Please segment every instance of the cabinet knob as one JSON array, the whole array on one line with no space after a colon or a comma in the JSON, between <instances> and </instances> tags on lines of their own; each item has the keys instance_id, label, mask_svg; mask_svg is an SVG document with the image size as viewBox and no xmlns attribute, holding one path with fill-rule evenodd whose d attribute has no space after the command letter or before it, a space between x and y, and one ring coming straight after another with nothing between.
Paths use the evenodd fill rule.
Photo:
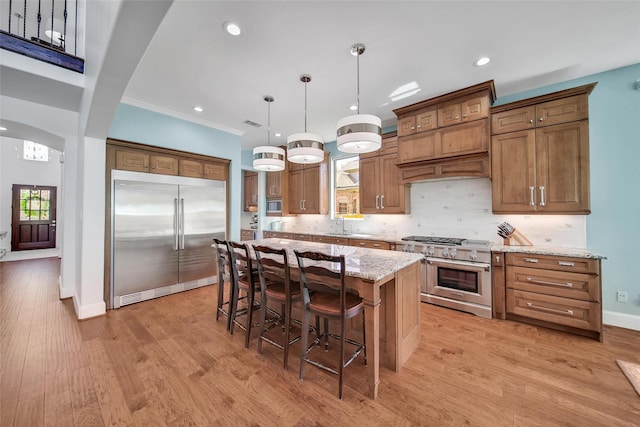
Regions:
<instances>
[{"instance_id":1,"label":"cabinet knob","mask_svg":"<svg viewBox=\"0 0 640 427\"><path fill-rule=\"evenodd\" d=\"M420 128L421 126L422 125L418 125L417 128Z\"/></svg>"},{"instance_id":2,"label":"cabinet knob","mask_svg":"<svg viewBox=\"0 0 640 427\"><path fill-rule=\"evenodd\" d=\"M499 263L500 261L500 256L498 255L496 255L495 259L496 257L496 263Z\"/></svg>"},{"instance_id":3,"label":"cabinet knob","mask_svg":"<svg viewBox=\"0 0 640 427\"><path fill-rule=\"evenodd\" d=\"M465 114L464 113L463 118L466 118L467 116L467 114Z\"/></svg>"},{"instance_id":4,"label":"cabinet knob","mask_svg":"<svg viewBox=\"0 0 640 427\"><path fill-rule=\"evenodd\" d=\"M538 120L541 122L545 121L544 120L544 118L542 117Z\"/></svg>"},{"instance_id":5,"label":"cabinet knob","mask_svg":"<svg viewBox=\"0 0 640 427\"><path fill-rule=\"evenodd\" d=\"M533 119L531 119L530 118L529 123L534 123Z\"/></svg>"},{"instance_id":6,"label":"cabinet knob","mask_svg":"<svg viewBox=\"0 0 640 427\"><path fill-rule=\"evenodd\" d=\"M460 119L460 116L456 116L455 118L456 120Z\"/></svg>"},{"instance_id":7,"label":"cabinet knob","mask_svg":"<svg viewBox=\"0 0 640 427\"><path fill-rule=\"evenodd\" d=\"M415 130L415 127L413 126L410 128L413 130Z\"/></svg>"}]
</instances>

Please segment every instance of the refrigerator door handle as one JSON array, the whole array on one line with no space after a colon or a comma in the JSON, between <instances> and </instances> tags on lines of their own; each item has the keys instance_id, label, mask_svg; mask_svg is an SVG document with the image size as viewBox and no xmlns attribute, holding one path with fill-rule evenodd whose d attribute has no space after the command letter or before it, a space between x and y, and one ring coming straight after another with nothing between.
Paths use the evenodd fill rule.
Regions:
<instances>
[{"instance_id":1,"label":"refrigerator door handle","mask_svg":"<svg viewBox=\"0 0 640 427\"><path fill-rule=\"evenodd\" d=\"M185 244L184 246L185 240L185 234L184 207L184 198L181 198L180 201L181 206L180 207L180 216L181 232L180 230L181 238L181 242L180 249L184 251Z\"/></svg>"},{"instance_id":2,"label":"refrigerator door handle","mask_svg":"<svg viewBox=\"0 0 640 427\"><path fill-rule=\"evenodd\" d=\"M179 247L179 220L178 203L178 199L174 197L174 219L173 223L174 227L174 245L173 249L174 251L178 251Z\"/></svg>"}]
</instances>

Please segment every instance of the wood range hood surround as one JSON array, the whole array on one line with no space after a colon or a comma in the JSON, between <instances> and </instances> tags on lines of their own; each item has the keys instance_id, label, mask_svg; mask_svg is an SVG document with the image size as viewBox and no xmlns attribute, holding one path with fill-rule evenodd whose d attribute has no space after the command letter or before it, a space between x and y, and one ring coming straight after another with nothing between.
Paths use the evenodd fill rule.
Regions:
<instances>
[{"instance_id":1,"label":"wood range hood surround","mask_svg":"<svg viewBox=\"0 0 640 427\"><path fill-rule=\"evenodd\" d=\"M491 105L496 100L494 82L489 81L393 110L398 118L398 158L397 165L403 184L434 179L477 177L490 177L491 168L490 155L491 139L489 114Z\"/></svg>"}]
</instances>

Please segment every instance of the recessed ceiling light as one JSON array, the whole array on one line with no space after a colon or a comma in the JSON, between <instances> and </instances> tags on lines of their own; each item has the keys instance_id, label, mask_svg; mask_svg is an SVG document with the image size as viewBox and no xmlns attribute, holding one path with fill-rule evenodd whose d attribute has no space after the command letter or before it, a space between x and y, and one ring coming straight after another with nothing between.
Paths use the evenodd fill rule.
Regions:
<instances>
[{"instance_id":1,"label":"recessed ceiling light","mask_svg":"<svg viewBox=\"0 0 640 427\"><path fill-rule=\"evenodd\" d=\"M475 61L474 65L477 66L483 66L488 64L491 60L489 57L482 57Z\"/></svg>"},{"instance_id":2,"label":"recessed ceiling light","mask_svg":"<svg viewBox=\"0 0 640 427\"><path fill-rule=\"evenodd\" d=\"M281 133L274 133L274 136L277 137L281 137Z\"/></svg>"},{"instance_id":3,"label":"recessed ceiling light","mask_svg":"<svg viewBox=\"0 0 640 427\"><path fill-rule=\"evenodd\" d=\"M195 106L194 108L193 106L193 110L197 112L203 112L203 108L199 106Z\"/></svg>"},{"instance_id":4,"label":"recessed ceiling light","mask_svg":"<svg viewBox=\"0 0 640 427\"><path fill-rule=\"evenodd\" d=\"M7 129L7 128L0 126L0 131L6 131Z\"/></svg>"},{"instance_id":5,"label":"recessed ceiling light","mask_svg":"<svg viewBox=\"0 0 640 427\"><path fill-rule=\"evenodd\" d=\"M233 22L224 22L223 27L228 34L235 36L237 36L241 34L241 30L238 24L237 24Z\"/></svg>"},{"instance_id":6,"label":"recessed ceiling light","mask_svg":"<svg viewBox=\"0 0 640 427\"><path fill-rule=\"evenodd\" d=\"M356 111L358 108L358 106L356 105L351 105L350 108L351 111Z\"/></svg>"}]
</instances>

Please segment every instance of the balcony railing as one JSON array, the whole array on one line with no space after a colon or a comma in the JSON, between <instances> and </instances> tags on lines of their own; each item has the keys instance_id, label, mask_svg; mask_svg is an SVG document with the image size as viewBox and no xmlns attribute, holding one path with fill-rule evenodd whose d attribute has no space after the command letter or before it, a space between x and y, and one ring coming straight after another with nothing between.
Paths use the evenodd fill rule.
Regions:
<instances>
[{"instance_id":1,"label":"balcony railing","mask_svg":"<svg viewBox=\"0 0 640 427\"><path fill-rule=\"evenodd\" d=\"M75 71L84 73L84 60L77 55L80 50L78 34L78 25L79 9L84 3L77 0L4 0L0 2L0 47L21 54Z\"/></svg>"}]
</instances>

